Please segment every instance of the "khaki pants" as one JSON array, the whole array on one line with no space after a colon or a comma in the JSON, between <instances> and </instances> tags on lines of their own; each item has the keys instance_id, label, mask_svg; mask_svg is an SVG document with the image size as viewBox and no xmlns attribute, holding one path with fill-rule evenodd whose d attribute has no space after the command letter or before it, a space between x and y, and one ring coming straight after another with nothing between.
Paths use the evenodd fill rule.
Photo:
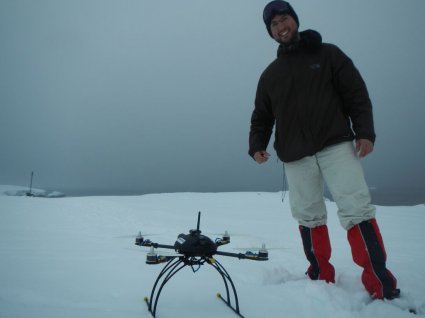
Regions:
<instances>
[{"instance_id":1,"label":"khaki pants","mask_svg":"<svg viewBox=\"0 0 425 318\"><path fill-rule=\"evenodd\" d=\"M296 161L284 164L289 187L289 197L292 214L299 224L308 227L314 227L326 224L327 214L323 196L325 182L338 208L338 215L341 225L347 230L357 224L375 217L375 208L371 203L370 193L364 178L363 170L352 142L345 142L325 148L313 156L306 157Z\"/></svg>"}]
</instances>

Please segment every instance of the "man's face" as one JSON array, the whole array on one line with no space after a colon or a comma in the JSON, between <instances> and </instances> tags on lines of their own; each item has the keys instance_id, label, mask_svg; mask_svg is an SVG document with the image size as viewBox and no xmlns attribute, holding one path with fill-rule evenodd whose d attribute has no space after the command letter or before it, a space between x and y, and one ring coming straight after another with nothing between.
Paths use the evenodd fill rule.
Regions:
<instances>
[{"instance_id":1,"label":"man's face","mask_svg":"<svg viewBox=\"0 0 425 318\"><path fill-rule=\"evenodd\" d=\"M278 43L286 44L294 41L298 35L298 27L296 22L291 16L287 14L277 15L271 20L270 29L273 37Z\"/></svg>"}]
</instances>

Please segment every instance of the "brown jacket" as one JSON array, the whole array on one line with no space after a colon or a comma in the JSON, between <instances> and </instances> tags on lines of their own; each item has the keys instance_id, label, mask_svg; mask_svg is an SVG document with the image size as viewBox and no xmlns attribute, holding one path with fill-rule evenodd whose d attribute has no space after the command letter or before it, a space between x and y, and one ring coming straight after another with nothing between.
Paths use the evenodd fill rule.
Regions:
<instances>
[{"instance_id":1,"label":"brown jacket","mask_svg":"<svg viewBox=\"0 0 425 318\"><path fill-rule=\"evenodd\" d=\"M297 44L290 47L279 46L278 57L263 71L258 84L255 102L255 108L252 114L249 138L249 153L252 157L256 151L266 150L275 124L275 139L274 146L280 159L285 162L289 162L313 155L327 146L355 139L368 139L374 142L375 138L371 103L366 86L360 74L351 61L337 46L321 42L321 35L315 31L309 30L300 33L301 39Z\"/></svg>"}]
</instances>

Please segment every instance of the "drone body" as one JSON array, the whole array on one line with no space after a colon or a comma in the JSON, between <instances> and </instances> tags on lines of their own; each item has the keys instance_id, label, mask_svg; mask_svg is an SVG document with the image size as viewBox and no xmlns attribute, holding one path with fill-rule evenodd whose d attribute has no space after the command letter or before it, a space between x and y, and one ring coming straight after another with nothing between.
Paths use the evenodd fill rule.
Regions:
<instances>
[{"instance_id":1,"label":"drone body","mask_svg":"<svg viewBox=\"0 0 425 318\"><path fill-rule=\"evenodd\" d=\"M166 245L152 242L151 240L145 240L139 231L139 235L135 238L135 245L156 248L172 249L183 256L188 257L211 257L215 255L234 257L241 259L247 259L260 261L264 261L268 260L268 252L264 245L257 253L253 253L250 251L243 253L237 253L221 252L217 250L219 246L229 244L230 242L230 237L227 231L223 234L222 238L218 238L214 241L204 235L202 235L199 229L201 212L198 212L198 222L196 231L193 229L189 231L189 234L179 234L174 244L175 245ZM151 259L147 264L157 264L162 262L153 263ZM180 257L178 255L170 257ZM168 257L166 257L168 262L169 257Z\"/></svg>"},{"instance_id":2,"label":"drone body","mask_svg":"<svg viewBox=\"0 0 425 318\"><path fill-rule=\"evenodd\" d=\"M208 237L203 235L199 232L195 230L191 230L189 234L179 234L174 246L175 249L178 253L189 256L202 257L212 257L217 251L217 245Z\"/></svg>"}]
</instances>

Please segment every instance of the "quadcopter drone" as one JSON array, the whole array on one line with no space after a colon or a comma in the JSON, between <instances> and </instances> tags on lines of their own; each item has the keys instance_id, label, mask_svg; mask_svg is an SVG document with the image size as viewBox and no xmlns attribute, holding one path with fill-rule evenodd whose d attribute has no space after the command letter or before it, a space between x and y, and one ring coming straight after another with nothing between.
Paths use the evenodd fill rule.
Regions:
<instances>
[{"instance_id":1,"label":"quadcopter drone","mask_svg":"<svg viewBox=\"0 0 425 318\"><path fill-rule=\"evenodd\" d=\"M197 228L189 231L189 234L179 234L174 245L166 245L155 243L149 240L144 239L141 233L135 238L135 245L151 248L146 257L146 264L152 265L166 263L166 265L159 274L153 286L150 298L145 297L145 301L148 307L149 312L155 317L159 297L166 283L178 272L184 267L190 266L195 273L202 265L207 264L216 269L223 279L226 291L226 300L219 292L216 296L220 299L240 317L244 317L240 314L238 298L235 286L230 276L223 266L213 256L218 255L258 261L268 261L268 252L264 244L257 254L249 251L242 253L221 252L217 250L220 246L225 245L230 243L230 237L227 230L222 236L214 241L208 237L201 234L200 228L200 218L201 212L198 212ZM159 255L154 251L158 248L171 249L176 251L178 254L170 256ZM230 296L229 283L232 289L235 306L232 305Z\"/></svg>"}]
</instances>

